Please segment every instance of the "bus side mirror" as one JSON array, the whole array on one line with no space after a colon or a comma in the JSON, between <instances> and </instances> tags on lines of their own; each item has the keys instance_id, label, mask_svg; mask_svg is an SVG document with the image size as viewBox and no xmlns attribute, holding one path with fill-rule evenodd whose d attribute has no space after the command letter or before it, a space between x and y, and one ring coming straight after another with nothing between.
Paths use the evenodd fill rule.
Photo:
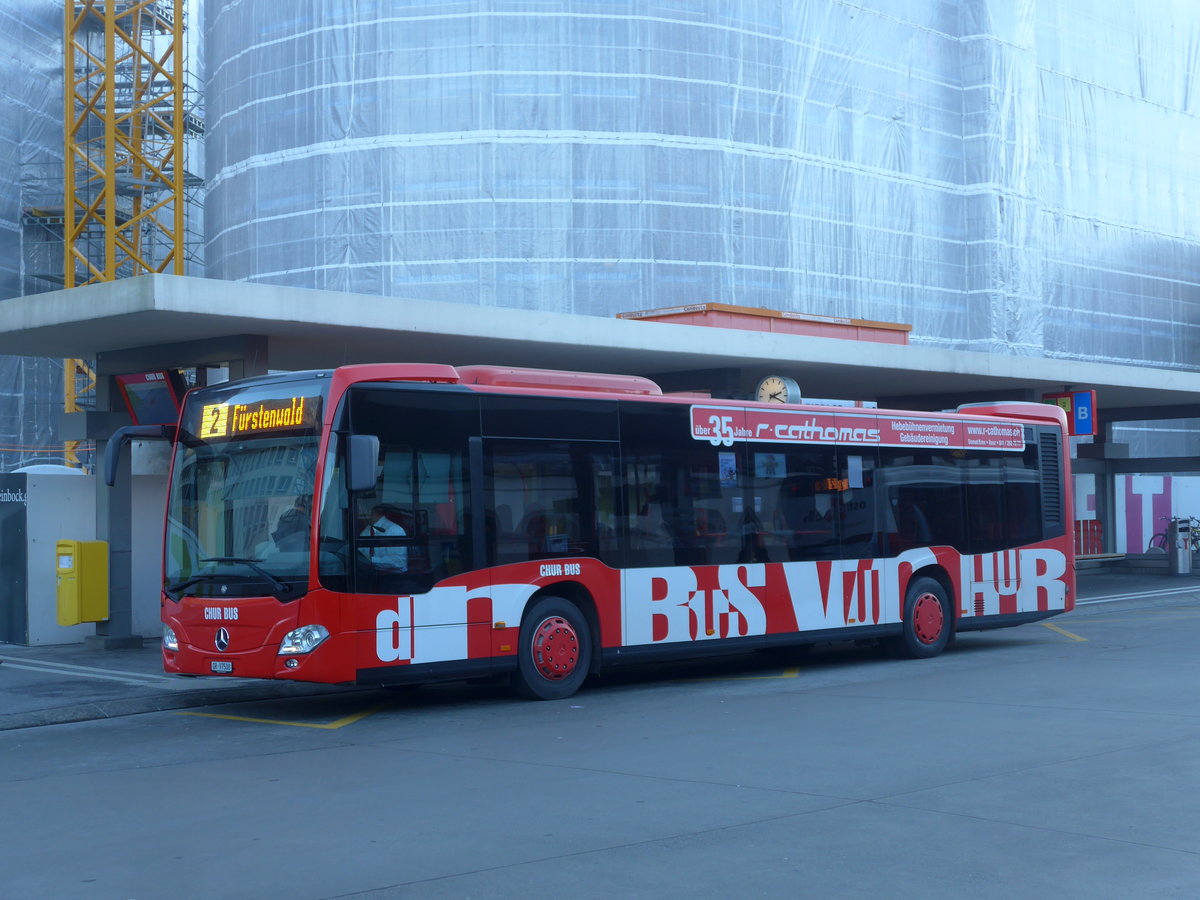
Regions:
<instances>
[{"instance_id":1,"label":"bus side mirror","mask_svg":"<svg viewBox=\"0 0 1200 900\"><path fill-rule=\"evenodd\" d=\"M134 425L118 428L108 440L105 449L105 484L111 488L115 483L120 457L126 444L133 440L157 440L174 441L177 435L177 426L164 425Z\"/></svg>"},{"instance_id":2,"label":"bus side mirror","mask_svg":"<svg viewBox=\"0 0 1200 900\"><path fill-rule=\"evenodd\" d=\"M352 434L347 438L346 468L347 488L349 492L359 492L374 489L376 482L376 468L379 455L380 444L378 436L365 434Z\"/></svg>"}]
</instances>

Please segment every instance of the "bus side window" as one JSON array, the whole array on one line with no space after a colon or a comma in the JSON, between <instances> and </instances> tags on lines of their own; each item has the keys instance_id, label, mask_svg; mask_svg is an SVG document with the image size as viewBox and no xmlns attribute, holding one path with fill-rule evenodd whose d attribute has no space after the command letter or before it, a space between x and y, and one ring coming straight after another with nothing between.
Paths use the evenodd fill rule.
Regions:
<instances>
[{"instance_id":1,"label":"bus side window","mask_svg":"<svg viewBox=\"0 0 1200 900\"><path fill-rule=\"evenodd\" d=\"M1005 476L1004 501L1006 510L1007 538L1010 544L1032 543L1042 539L1041 488L1037 445L1031 443L1021 456L1012 456L1007 459L1004 469Z\"/></svg>"},{"instance_id":2,"label":"bus side window","mask_svg":"<svg viewBox=\"0 0 1200 900\"><path fill-rule=\"evenodd\" d=\"M778 562L834 558L838 552L838 495L842 485L836 477L836 456L830 447L807 447L803 448L762 446L751 448L747 477L749 490L747 524L754 529L753 544L744 551L745 558L757 557L763 561Z\"/></svg>"},{"instance_id":3,"label":"bus side window","mask_svg":"<svg viewBox=\"0 0 1200 900\"><path fill-rule=\"evenodd\" d=\"M1005 485L1005 504L1009 543L1014 544L1031 543L1041 539L1040 516L1040 496L1037 483L1030 481L1019 483L1010 483Z\"/></svg>"},{"instance_id":4,"label":"bus side window","mask_svg":"<svg viewBox=\"0 0 1200 900\"><path fill-rule=\"evenodd\" d=\"M336 433L331 439L325 469L325 481L320 502L318 569L321 584L330 590L343 591L350 590L349 530L348 521L351 515L343 465L339 452L340 442ZM264 536L268 530L264 524L263 530Z\"/></svg>"},{"instance_id":5,"label":"bus side window","mask_svg":"<svg viewBox=\"0 0 1200 900\"><path fill-rule=\"evenodd\" d=\"M910 489L900 489L891 507L895 523L895 550L902 550L930 545L933 541L932 532L927 515L924 510L924 498L918 491Z\"/></svg>"},{"instance_id":6,"label":"bus side window","mask_svg":"<svg viewBox=\"0 0 1200 900\"><path fill-rule=\"evenodd\" d=\"M1040 540L1042 536L1040 471L1036 446L1030 445L1023 454L1008 452L974 451L968 455L966 472L968 481L967 496L969 552L976 553L990 552Z\"/></svg>"},{"instance_id":7,"label":"bus side window","mask_svg":"<svg viewBox=\"0 0 1200 900\"><path fill-rule=\"evenodd\" d=\"M964 490L962 460L954 455L960 451L884 448L879 451L880 467L876 470L877 494L882 508L880 555L894 555L916 547L933 546L950 546L961 550L965 548Z\"/></svg>"},{"instance_id":8,"label":"bus side window","mask_svg":"<svg viewBox=\"0 0 1200 900\"><path fill-rule=\"evenodd\" d=\"M838 450L838 467L837 484L834 491L837 514L841 529L840 544L840 557L846 559L865 558L880 555L883 551L881 545L886 543L886 533L880 520L882 503L876 495L875 486L877 460L875 448L853 447Z\"/></svg>"},{"instance_id":9,"label":"bus side window","mask_svg":"<svg viewBox=\"0 0 1200 900\"><path fill-rule=\"evenodd\" d=\"M485 443L485 485L487 542L493 565L568 556L590 556L612 561L615 451L601 442L580 446L557 442L492 439Z\"/></svg>"},{"instance_id":10,"label":"bus side window","mask_svg":"<svg viewBox=\"0 0 1200 900\"><path fill-rule=\"evenodd\" d=\"M378 478L373 490L354 494L353 508L347 511L348 540L353 547L353 590L374 594L423 593L445 578L485 563L473 560L465 510L470 498L468 441L478 430L478 398L441 392L414 391L398 386L366 385L352 389L348 419L357 431L379 436Z\"/></svg>"},{"instance_id":11,"label":"bus side window","mask_svg":"<svg viewBox=\"0 0 1200 900\"><path fill-rule=\"evenodd\" d=\"M969 468L966 489L968 517L968 536L969 552L976 553L994 552L1005 547L1005 512L1003 499L1002 472L999 466L981 465Z\"/></svg>"},{"instance_id":12,"label":"bus side window","mask_svg":"<svg viewBox=\"0 0 1200 900\"><path fill-rule=\"evenodd\" d=\"M836 534L831 502L828 494L819 494L816 486L824 480L811 473L790 474L781 487L778 510L778 524L785 534L788 545L788 559L797 561L828 556Z\"/></svg>"}]
</instances>

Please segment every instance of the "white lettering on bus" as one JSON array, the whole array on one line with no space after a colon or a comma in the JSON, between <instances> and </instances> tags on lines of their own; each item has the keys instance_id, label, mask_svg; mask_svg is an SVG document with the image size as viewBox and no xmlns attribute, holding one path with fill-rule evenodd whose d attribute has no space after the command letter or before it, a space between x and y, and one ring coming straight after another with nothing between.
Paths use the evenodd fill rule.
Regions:
<instances>
[{"instance_id":1,"label":"white lettering on bus","mask_svg":"<svg viewBox=\"0 0 1200 900\"><path fill-rule=\"evenodd\" d=\"M881 440L879 428L821 426L814 419L803 423L779 424L774 427L774 437L779 440L809 442L828 442L877 443Z\"/></svg>"},{"instance_id":2,"label":"white lettering on bus","mask_svg":"<svg viewBox=\"0 0 1200 900\"><path fill-rule=\"evenodd\" d=\"M543 564L539 566L539 577L556 577L565 575L572 576L577 576L581 574L582 568L581 563L567 563L563 564Z\"/></svg>"},{"instance_id":3,"label":"white lettering on bus","mask_svg":"<svg viewBox=\"0 0 1200 900\"><path fill-rule=\"evenodd\" d=\"M397 609L384 609L376 616L376 655L382 662L393 662L401 660L411 660L415 653L415 637L413 625L414 598L410 596L398 598Z\"/></svg>"},{"instance_id":4,"label":"white lettering on bus","mask_svg":"<svg viewBox=\"0 0 1200 900\"><path fill-rule=\"evenodd\" d=\"M1062 578L1066 573L1066 559L1064 554L1058 550L1033 548L1020 551L1020 574L1023 591L1029 592L1026 601L1032 608L1040 610L1065 608L1066 599L1066 586Z\"/></svg>"},{"instance_id":5,"label":"white lettering on bus","mask_svg":"<svg viewBox=\"0 0 1200 900\"><path fill-rule=\"evenodd\" d=\"M235 607L204 607L204 616L205 620L237 620L239 617L239 609Z\"/></svg>"},{"instance_id":6,"label":"white lettering on bus","mask_svg":"<svg viewBox=\"0 0 1200 900\"><path fill-rule=\"evenodd\" d=\"M898 602L900 571L902 565L909 569L936 563L936 557L926 548L907 551L895 558L879 560L842 560L784 564L783 569L797 629L803 631L899 621Z\"/></svg>"},{"instance_id":7,"label":"white lettering on bus","mask_svg":"<svg viewBox=\"0 0 1200 900\"><path fill-rule=\"evenodd\" d=\"M469 588L465 586L439 586L424 594L399 596L375 615L374 643L376 656L383 663L411 662L420 663L468 659L468 609L472 601L480 601L484 604L479 611L482 620L519 623L524 609L536 587L530 584L498 584L482 583Z\"/></svg>"},{"instance_id":8,"label":"white lettering on bus","mask_svg":"<svg viewBox=\"0 0 1200 900\"><path fill-rule=\"evenodd\" d=\"M766 633L766 614L761 601L749 588L765 586L765 565L719 565L717 572L717 590L699 590L695 572L692 568L635 569L626 571L625 610L625 643L629 645L740 637Z\"/></svg>"},{"instance_id":9,"label":"white lettering on bus","mask_svg":"<svg viewBox=\"0 0 1200 900\"><path fill-rule=\"evenodd\" d=\"M962 567L965 595L963 609L966 615L995 615L1063 609L1066 599L1066 586L1062 578L1066 571L1066 557L1060 550L1028 548L963 557Z\"/></svg>"}]
</instances>

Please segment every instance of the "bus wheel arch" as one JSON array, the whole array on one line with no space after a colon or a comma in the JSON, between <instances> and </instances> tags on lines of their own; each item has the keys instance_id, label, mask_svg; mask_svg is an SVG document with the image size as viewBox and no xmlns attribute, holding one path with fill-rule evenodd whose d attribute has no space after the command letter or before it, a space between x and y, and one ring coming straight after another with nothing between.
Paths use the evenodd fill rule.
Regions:
<instances>
[{"instance_id":1,"label":"bus wheel arch","mask_svg":"<svg viewBox=\"0 0 1200 900\"><path fill-rule=\"evenodd\" d=\"M563 584L535 594L531 599L522 618L517 651L517 669L513 674L512 683L515 691L526 698L543 700L564 699L576 693L592 670L598 655L595 651L598 630L595 626L595 612L589 601L582 603L569 596L578 592Z\"/></svg>"},{"instance_id":2,"label":"bus wheel arch","mask_svg":"<svg viewBox=\"0 0 1200 900\"><path fill-rule=\"evenodd\" d=\"M953 588L945 572L937 567L928 567L914 573L906 584L901 634L892 640L891 646L896 655L908 658L930 658L939 654L952 643L955 631L955 605Z\"/></svg>"},{"instance_id":3,"label":"bus wheel arch","mask_svg":"<svg viewBox=\"0 0 1200 900\"><path fill-rule=\"evenodd\" d=\"M950 626L946 645L947 649L955 644L959 617L959 598L955 590L954 585L949 573L943 567L936 565L928 565L914 572L913 577L922 576L933 578L941 585L948 603L948 612Z\"/></svg>"}]
</instances>

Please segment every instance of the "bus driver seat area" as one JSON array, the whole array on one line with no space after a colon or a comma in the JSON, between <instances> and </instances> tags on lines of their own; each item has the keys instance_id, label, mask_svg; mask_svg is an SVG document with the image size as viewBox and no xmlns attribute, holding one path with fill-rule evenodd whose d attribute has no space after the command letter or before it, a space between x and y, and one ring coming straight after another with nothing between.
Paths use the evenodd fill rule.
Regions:
<instances>
[{"instance_id":1,"label":"bus driver seat area","mask_svg":"<svg viewBox=\"0 0 1200 900\"><path fill-rule=\"evenodd\" d=\"M307 551L309 535L309 521L307 507L302 498L297 498L293 506L285 510L279 517L275 528L271 535L272 540L279 551L286 552Z\"/></svg>"},{"instance_id":2,"label":"bus driver seat area","mask_svg":"<svg viewBox=\"0 0 1200 900\"><path fill-rule=\"evenodd\" d=\"M388 504L380 504L373 505L366 524L360 533L360 537L373 539L406 538L409 534L403 523L406 517L400 510ZM365 545L360 552L374 568L391 573L403 573L408 571L408 548L392 542L372 541Z\"/></svg>"}]
</instances>

